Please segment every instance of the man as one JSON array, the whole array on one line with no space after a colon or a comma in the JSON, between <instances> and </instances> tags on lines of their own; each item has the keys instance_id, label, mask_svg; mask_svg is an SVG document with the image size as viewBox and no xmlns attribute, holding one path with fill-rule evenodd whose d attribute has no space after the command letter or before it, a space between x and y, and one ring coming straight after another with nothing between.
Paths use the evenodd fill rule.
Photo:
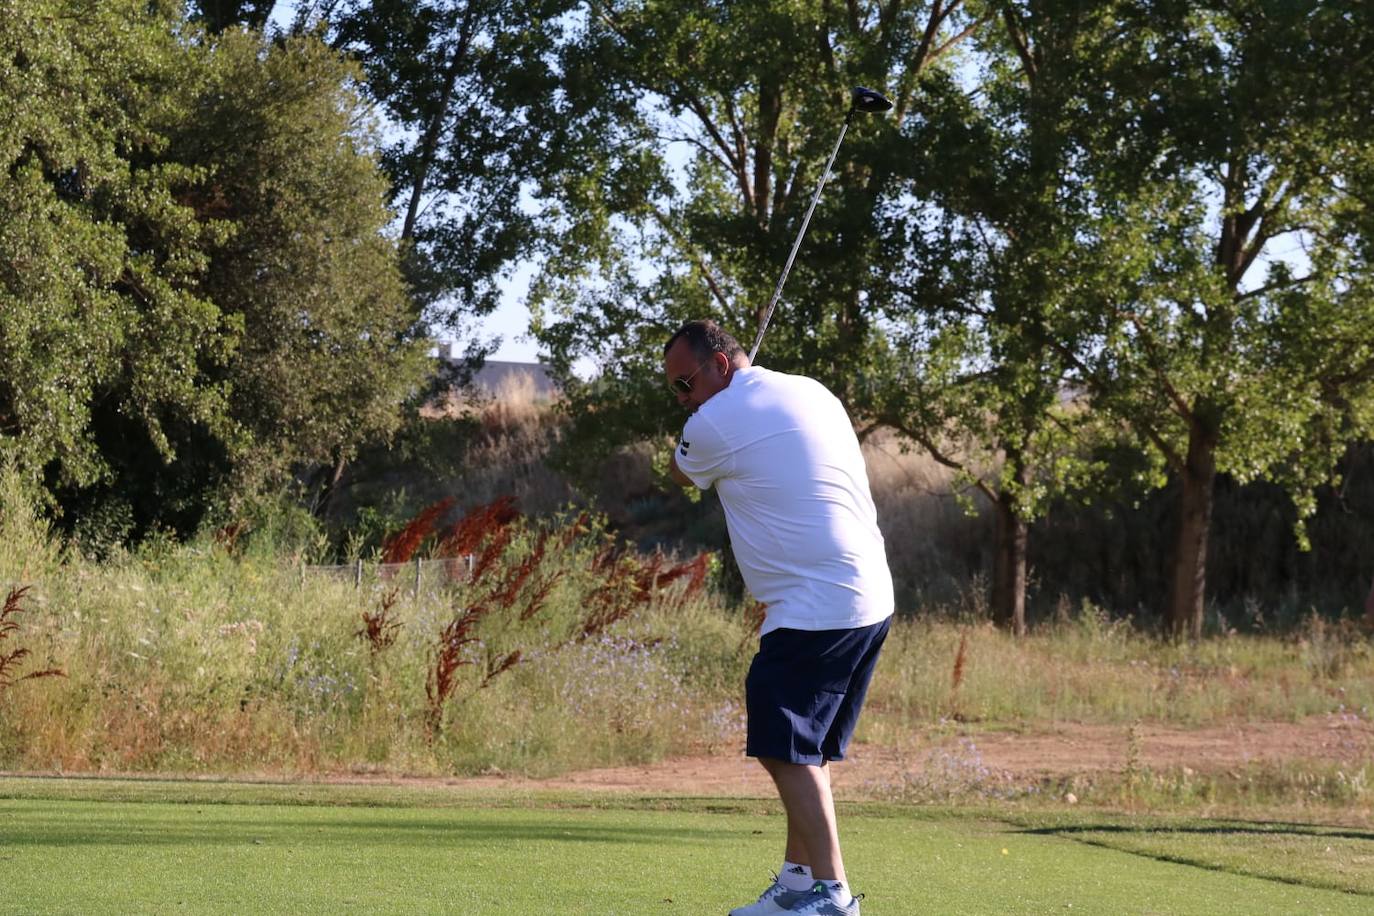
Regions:
<instances>
[{"instance_id":1,"label":"man","mask_svg":"<svg viewBox=\"0 0 1374 916\"><path fill-rule=\"evenodd\" d=\"M788 816L784 863L773 883L755 903L732 910L731 916L789 913L813 916L859 916L859 902L850 892L842 859L830 781L829 761L844 758L893 609L892 583L859 444L842 404L817 381L752 366L739 344L710 320L685 323L665 345L664 370L679 403L691 412L669 467L678 484L716 489L723 506L734 554L751 594L767 606L759 647L746 680L747 754L757 758L772 776Z\"/></svg>"}]
</instances>

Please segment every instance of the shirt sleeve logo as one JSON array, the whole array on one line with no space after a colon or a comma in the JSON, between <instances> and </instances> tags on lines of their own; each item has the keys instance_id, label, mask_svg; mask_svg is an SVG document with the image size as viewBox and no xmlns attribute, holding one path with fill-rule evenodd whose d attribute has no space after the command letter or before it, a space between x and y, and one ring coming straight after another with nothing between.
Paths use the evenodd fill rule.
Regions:
<instances>
[{"instance_id":1,"label":"shirt sleeve logo","mask_svg":"<svg viewBox=\"0 0 1374 916\"><path fill-rule=\"evenodd\" d=\"M682 440L680 444L679 451L684 457L687 456L690 444L687 440Z\"/></svg>"}]
</instances>

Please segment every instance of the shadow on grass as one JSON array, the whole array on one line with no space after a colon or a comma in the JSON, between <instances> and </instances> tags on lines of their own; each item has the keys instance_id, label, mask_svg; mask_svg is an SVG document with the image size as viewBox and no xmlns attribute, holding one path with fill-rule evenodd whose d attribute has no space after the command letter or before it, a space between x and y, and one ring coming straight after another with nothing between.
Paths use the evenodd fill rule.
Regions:
<instances>
[{"instance_id":1,"label":"shadow on grass","mask_svg":"<svg viewBox=\"0 0 1374 916\"><path fill-rule=\"evenodd\" d=\"M1064 835L1090 833L1147 835L1154 834L1230 835L1237 834L1346 839L1374 841L1374 832L1358 831L1343 827L1324 827L1320 825L1266 822L1257 824L1221 824L1209 826L1134 826L1115 824L1086 824L1051 827L1020 829L1014 832L1032 835Z\"/></svg>"},{"instance_id":2,"label":"shadow on grass","mask_svg":"<svg viewBox=\"0 0 1374 916\"><path fill-rule=\"evenodd\" d=\"M1270 871L1248 868L1232 863L1224 863L1161 849L1144 849L1120 844L1122 839L1132 837L1194 836L1199 837L1290 837L1313 840L1351 840L1374 843L1374 833L1341 827L1275 822L1233 822L1208 825L1162 825L1080 824L1018 829L1012 832L1027 835L1062 838L1081 844L1163 862L1294 886L1326 890L1336 890L1358 896L1374 897L1374 892L1339 879L1302 871L1307 866L1300 862L1290 871Z\"/></svg>"},{"instance_id":3,"label":"shadow on grass","mask_svg":"<svg viewBox=\"0 0 1374 916\"><path fill-rule=\"evenodd\" d=\"M562 823L502 823L498 811L494 821L414 819L395 819L382 822L360 818L318 820L296 819L229 820L198 815L194 823L170 823L164 819L128 816L113 820L84 821L65 813L60 823L51 818L10 818L0 836L0 850L22 847L137 846L234 846L259 845L266 848L351 846L374 844L453 848L468 846L488 848L494 845L542 842L600 844L655 844L678 845L718 841L726 831L671 825L661 827Z\"/></svg>"}]
</instances>

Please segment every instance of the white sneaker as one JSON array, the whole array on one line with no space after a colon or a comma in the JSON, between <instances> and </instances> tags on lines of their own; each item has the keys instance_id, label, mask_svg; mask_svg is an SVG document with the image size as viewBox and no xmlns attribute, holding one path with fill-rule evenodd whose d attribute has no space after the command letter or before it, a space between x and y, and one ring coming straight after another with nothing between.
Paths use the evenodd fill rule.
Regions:
<instances>
[{"instance_id":1,"label":"white sneaker","mask_svg":"<svg viewBox=\"0 0 1374 916\"><path fill-rule=\"evenodd\" d=\"M775 874L773 882L759 897L757 902L731 910L729 916L770 916L792 912L790 906L810 896L811 890L797 891L788 890L779 882Z\"/></svg>"},{"instance_id":2,"label":"white sneaker","mask_svg":"<svg viewBox=\"0 0 1374 916\"><path fill-rule=\"evenodd\" d=\"M799 899L793 901L791 908L785 911L790 914L804 914L804 916L860 916L860 900L862 895L853 895L849 904L842 904L829 895L824 889L824 885L818 882L811 890L802 894Z\"/></svg>"}]
</instances>

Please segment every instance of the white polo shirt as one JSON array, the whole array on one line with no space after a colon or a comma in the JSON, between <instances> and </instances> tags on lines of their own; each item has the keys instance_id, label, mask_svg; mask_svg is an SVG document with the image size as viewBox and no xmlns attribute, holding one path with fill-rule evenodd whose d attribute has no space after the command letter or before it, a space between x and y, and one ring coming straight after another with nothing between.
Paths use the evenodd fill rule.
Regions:
<instances>
[{"instance_id":1,"label":"white polo shirt","mask_svg":"<svg viewBox=\"0 0 1374 916\"><path fill-rule=\"evenodd\" d=\"M715 486L725 511L733 551L750 593L768 606L762 634L782 627L805 630L858 628L879 622L893 613L893 587L862 455L850 421L841 403L818 381L756 367L735 370L730 384L699 407L687 422L675 455L678 468L702 490Z\"/></svg>"}]
</instances>

